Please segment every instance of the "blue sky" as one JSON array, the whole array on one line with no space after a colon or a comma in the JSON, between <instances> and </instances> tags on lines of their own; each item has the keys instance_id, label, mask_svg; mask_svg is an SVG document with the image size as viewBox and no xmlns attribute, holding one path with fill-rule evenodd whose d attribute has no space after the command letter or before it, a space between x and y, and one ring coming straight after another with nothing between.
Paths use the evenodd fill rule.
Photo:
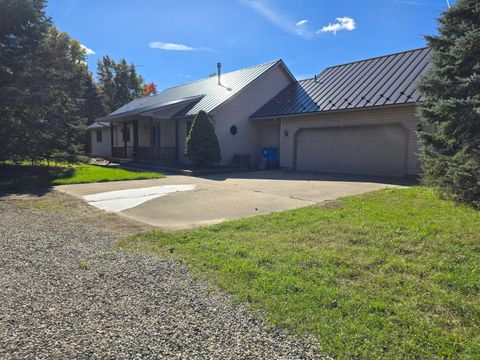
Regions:
<instances>
[{"instance_id":1,"label":"blue sky","mask_svg":"<svg viewBox=\"0 0 480 360\"><path fill-rule=\"evenodd\" d=\"M97 60L106 54L116 59L123 58L138 65L138 71L148 82L154 81L160 89L203 78L216 71L216 63L221 61L225 72L281 58L298 79L309 77L319 73L328 66L424 46L425 42L422 35L436 33L436 19L447 6L447 0L278 0L74 0L50 0L46 11L59 29L68 33L93 52L88 57L89 69L95 73Z\"/></svg>"}]
</instances>

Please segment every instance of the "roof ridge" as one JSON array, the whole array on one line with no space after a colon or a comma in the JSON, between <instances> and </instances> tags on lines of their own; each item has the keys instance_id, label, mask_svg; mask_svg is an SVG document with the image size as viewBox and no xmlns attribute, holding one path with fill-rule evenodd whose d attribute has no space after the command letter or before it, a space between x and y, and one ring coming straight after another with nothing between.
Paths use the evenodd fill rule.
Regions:
<instances>
[{"instance_id":1,"label":"roof ridge","mask_svg":"<svg viewBox=\"0 0 480 360\"><path fill-rule=\"evenodd\" d=\"M376 56L364 59L358 60L353 61L339 64L326 67L324 70L341 66L343 66L356 63L364 62L373 60L401 54L417 51L426 49L430 48L427 46L423 46L425 47L421 47L413 49L396 52L378 56Z\"/></svg>"},{"instance_id":2,"label":"roof ridge","mask_svg":"<svg viewBox=\"0 0 480 360\"><path fill-rule=\"evenodd\" d=\"M223 75L234 73L236 72L248 70L257 67L263 66L269 64L273 64L282 61L281 59L277 59L275 60L269 61L262 63L243 68L227 72L222 74ZM190 82L173 86L166 88L161 92L152 96L156 96L159 95L165 91L176 88L189 85L203 81L211 79L213 77L206 77L204 78L198 79Z\"/></svg>"},{"instance_id":3,"label":"roof ridge","mask_svg":"<svg viewBox=\"0 0 480 360\"><path fill-rule=\"evenodd\" d=\"M424 47L415 48L415 49L406 50L388 54L373 57L365 59L357 60L349 62L334 65L324 68L321 72L314 76L307 78L299 80L297 80L298 83L307 81L315 79L315 77L319 78L318 77L327 70L333 68L352 64L369 61L373 60L401 54L417 51L426 49L430 48L428 46L424 46Z\"/></svg>"}]
</instances>

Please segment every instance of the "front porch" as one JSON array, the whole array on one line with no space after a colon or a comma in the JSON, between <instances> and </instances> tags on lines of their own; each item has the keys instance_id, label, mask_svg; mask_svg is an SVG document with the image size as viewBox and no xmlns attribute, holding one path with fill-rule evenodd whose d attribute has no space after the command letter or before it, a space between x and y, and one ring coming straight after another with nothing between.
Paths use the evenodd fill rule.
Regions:
<instances>
[{"instance_id":1,"label":"front porch","mask_svg":"<svg viewBox=\"0 0 480 360\"><path fill-rule=\"evenodd\" d=\"M115 120L110 119L111 150L112 158L133 160L138 161L169 161L174 162L178 160L178 121L171 119L156 119L148 117L137 116L132 118Z\"/></svg>"}]
</instances>

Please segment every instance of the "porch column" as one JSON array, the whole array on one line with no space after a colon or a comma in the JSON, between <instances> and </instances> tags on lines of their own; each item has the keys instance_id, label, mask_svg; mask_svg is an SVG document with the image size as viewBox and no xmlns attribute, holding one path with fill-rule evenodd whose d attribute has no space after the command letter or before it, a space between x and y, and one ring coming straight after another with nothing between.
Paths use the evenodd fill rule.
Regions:
<instances>
[{"instance_id":1,"label":"porch column","mask_svg":"<svg viewBox=\"0 0 480 360\"><path fill-rule=\"evenodd\" d=\"M138 120L134 120L133 123L133 142L134 156L135 160L138 160L139 158L138 144L139 142L139 135L138 128L139 122Z\"/></svg>"},{"instance_id":2,"label":"porch column","mask_svg":"<svg viewBox=\"0 0 480 360\"><path fill-rule=\"evenodd\" d=\"M179 124L178 119L175 119L175 161L178 162L179 158L179 139L178 141L179 133Z\"/></svg>"},{"instance_id":3,"label":"porch column","mask_svg":"<svg viewBox=\"0 0 480 360\"><path fill-rule=\"evenodd\" d=\"M114 157L114 133L113 122L111 122L110 125L111 148L111 157Z\"/></svg>"},{"instance_id":4,"label":"porch column","mask_svg":"<svg viewBox=\"0 0 480 360\"><path fill-rule=\"evenodd\" d=\"M128 157L127 142L127 135L128 127L126 122L123 122L123 133L124 151L124 156L122 157L126 158Z\"/></svg>"}]
</instances>

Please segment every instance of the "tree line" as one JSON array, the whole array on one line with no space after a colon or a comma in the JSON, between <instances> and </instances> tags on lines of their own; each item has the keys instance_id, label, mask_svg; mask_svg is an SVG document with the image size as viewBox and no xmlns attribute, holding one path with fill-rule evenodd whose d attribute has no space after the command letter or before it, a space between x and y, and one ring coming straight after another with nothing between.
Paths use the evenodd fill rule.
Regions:
<instances>
[{"instance_id":1,"label":"tree line","mask_svg":"<svg viewBox=\"0 0 480 360\"><path fill-rule=\"evenodd\" d=\"M97 63L97 82L94 78L87 65L86 53L79 42L64 32L59 31L45 12L46 0L0 0L0 160L26 161L52 160L73 161L85 153L86 129L97 117L103 116L134 99L144 95L156 94L156 87L154 83L146 84L142 76L138 74L135 66L122 59L117 62L106 55Z\"/></svg>"}]
</instances>

